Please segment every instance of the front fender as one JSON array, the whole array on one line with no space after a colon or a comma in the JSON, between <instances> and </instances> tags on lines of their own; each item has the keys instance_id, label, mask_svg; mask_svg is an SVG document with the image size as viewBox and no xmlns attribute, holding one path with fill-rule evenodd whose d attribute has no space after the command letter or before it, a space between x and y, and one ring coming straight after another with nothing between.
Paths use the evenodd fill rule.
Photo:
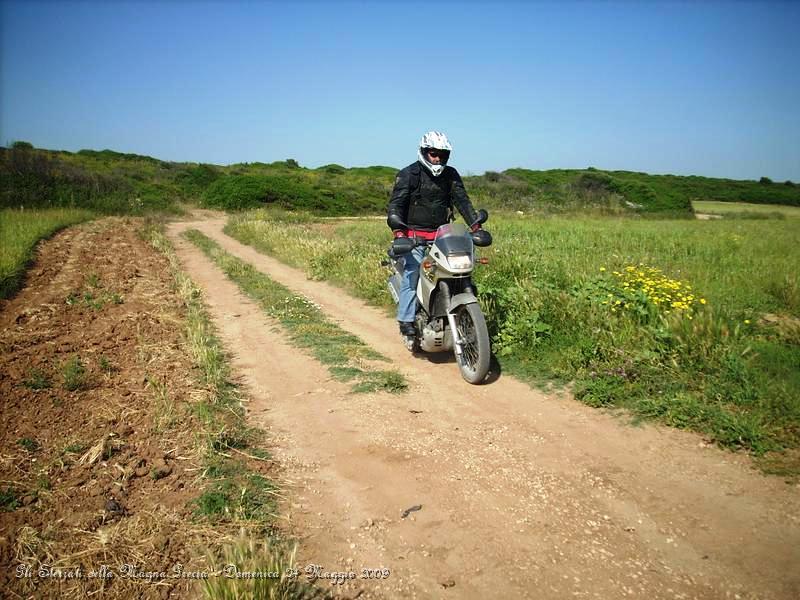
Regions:
<instances>
[{"instance_id":1,"label":"front fender","mask_svg":"<svg viewBox=\"0 0 800 600\"><path fill-rule=\"evenodd\" d=\"M456 295L452 297L448 308L448 312L451 313L460 306L475 303L479 302L478 301L475 295L469 292L465 292Z\"/></svg>"}]
</instances>

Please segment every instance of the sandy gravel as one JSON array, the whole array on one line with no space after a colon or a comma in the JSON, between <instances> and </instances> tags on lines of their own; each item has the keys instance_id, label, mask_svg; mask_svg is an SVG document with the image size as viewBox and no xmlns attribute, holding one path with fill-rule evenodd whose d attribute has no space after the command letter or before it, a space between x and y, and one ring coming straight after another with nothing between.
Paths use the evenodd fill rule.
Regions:
<instances>
[{"instance_id":1,"label":"sandy gravel","mask_svg":"<svg viewBox=\"0 0 800 600\"><path fill-rule=\"evenodd\" d=\"M333 589L344 596L367 598L743 598L800 598L800 487L754 471L748 458L710 446L696 435L655 426L631 426L626 419L583 406L566 395L547 395L502 374L489 384L477 387L463 382L451 357L415 358L403 348L391 317L223 235L224 218L204 212L192 222L173 223L169 231L188 274L204 289L211 313L251 395L249 410L253 422L267 428L290 479L286 509L290 528L301 538L300 565L319 564L325 572L352 572L356 580ZM404 395L352 395L308 355L286 344L280 330L179 233L195 227L262 271L321 305L326 314L392 360L412 384ZM387 579L368 579L372 567L389 569ZM401 519L405 509L422 506Z\"/></svg>"}]
</instances>

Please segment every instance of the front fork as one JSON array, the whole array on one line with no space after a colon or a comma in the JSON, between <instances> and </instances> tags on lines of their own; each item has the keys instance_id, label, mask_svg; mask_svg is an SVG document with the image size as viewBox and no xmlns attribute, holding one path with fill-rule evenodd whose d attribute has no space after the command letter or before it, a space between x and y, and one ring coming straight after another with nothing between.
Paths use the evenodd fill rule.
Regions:
<instances>
[{"instance_id":1,"label":"front fork","mask_svg":"<svg viewBox=\"0 0 800 600\"><path fill-rule=\"evenodd\" d=\"M439 284L440 291L439 292L445 307L447 307L446 315L450 329L453 342L454 351L457 358L459 358L463 352L462 346L462 342L458 333L456 326L454 313L450 310L451 293L450 289L445 281L440 281Z\"/></svg>"},{"instance_id":2,"label":"front fork","mask_svg":"<svg viewBox=\"0 0 800 600\"><path fill-rule=\"evenodd\" d=\"M462 346L462 342L455 323L455 316L452 312L448 312L447 315L448 322L451 330L452 340L453 338L454 351L457 358L460 358L463 352Z\"/></svg>"}]
</instances>

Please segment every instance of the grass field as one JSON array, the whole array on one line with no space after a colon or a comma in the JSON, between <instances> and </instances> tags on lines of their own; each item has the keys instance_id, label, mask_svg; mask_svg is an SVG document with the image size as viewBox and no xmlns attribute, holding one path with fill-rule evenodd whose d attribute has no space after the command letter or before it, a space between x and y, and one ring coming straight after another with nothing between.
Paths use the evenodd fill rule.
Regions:
<instances>
[{"instance_id":1,"label":"grass field","mask_svg":"<svg viewBox=\"0 0 800 600\"><path fill-rule=\"evenodd\" d=\"M726 217L775 218L800 218L800 207L771 204L758 204L738 202L704 201L693 201L692 204L695 211L701 213L719 215Z\"/></svg>"},{"instance_id":2,"label":"grass field","mask_svg":"<svg viewBox=\"0 0 800 600\"><path fill-rule=\"evenodd\" d=\"M493 337L493 346L504 370L531 380L570 382L577 397L593 406L624 406L640 417L658 419L671 425L701 431L722 445L745 448L759 454L800 445L800 288L796 266L800 262L795 221L712 221L561 218L539 219L506 216L488 222L497 243L482 253L492 261L476 272L481 299ZM388 272L378 266L390 239L385 224L379 221L318 222L296 215L287 220L278 213L257 211L233 217L227 231L242 241L306 270L313 278L326 279L375 304L391 308L385 282Z\"/></svg>"},{"instance_id":3,"label":"grass field","mask_svg":"<svg viewBox=\"0 0 800 600\"><path fill-rule=\"evenodd\" d=\"M18 290L27 267L33 255L34 248L39 241L68 226L91 219L95 215L87 210L68 209L14 210L0 210L0 262L0 298L7 298Z\"/></svg>"}]
</instances>

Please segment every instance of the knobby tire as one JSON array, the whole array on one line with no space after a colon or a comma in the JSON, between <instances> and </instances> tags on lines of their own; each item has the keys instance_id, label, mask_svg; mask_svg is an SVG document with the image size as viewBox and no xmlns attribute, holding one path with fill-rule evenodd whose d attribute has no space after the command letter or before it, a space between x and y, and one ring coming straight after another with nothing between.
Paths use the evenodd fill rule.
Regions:
<instances>
[{"instance_id":1,"label":"knobby tire","mask_svg":"<svg viewBox=\"0 0 800 600\"><path fill-rule=\"evenodd\" d=\"M481 383L485 378L489 370L490 362L490 344L488 331L484 317L477 303L460 306L455 315L455 322L462 345L462 354L458 361L459 368L463 378L471 384Z\"/></svg>"}]
</instances>

